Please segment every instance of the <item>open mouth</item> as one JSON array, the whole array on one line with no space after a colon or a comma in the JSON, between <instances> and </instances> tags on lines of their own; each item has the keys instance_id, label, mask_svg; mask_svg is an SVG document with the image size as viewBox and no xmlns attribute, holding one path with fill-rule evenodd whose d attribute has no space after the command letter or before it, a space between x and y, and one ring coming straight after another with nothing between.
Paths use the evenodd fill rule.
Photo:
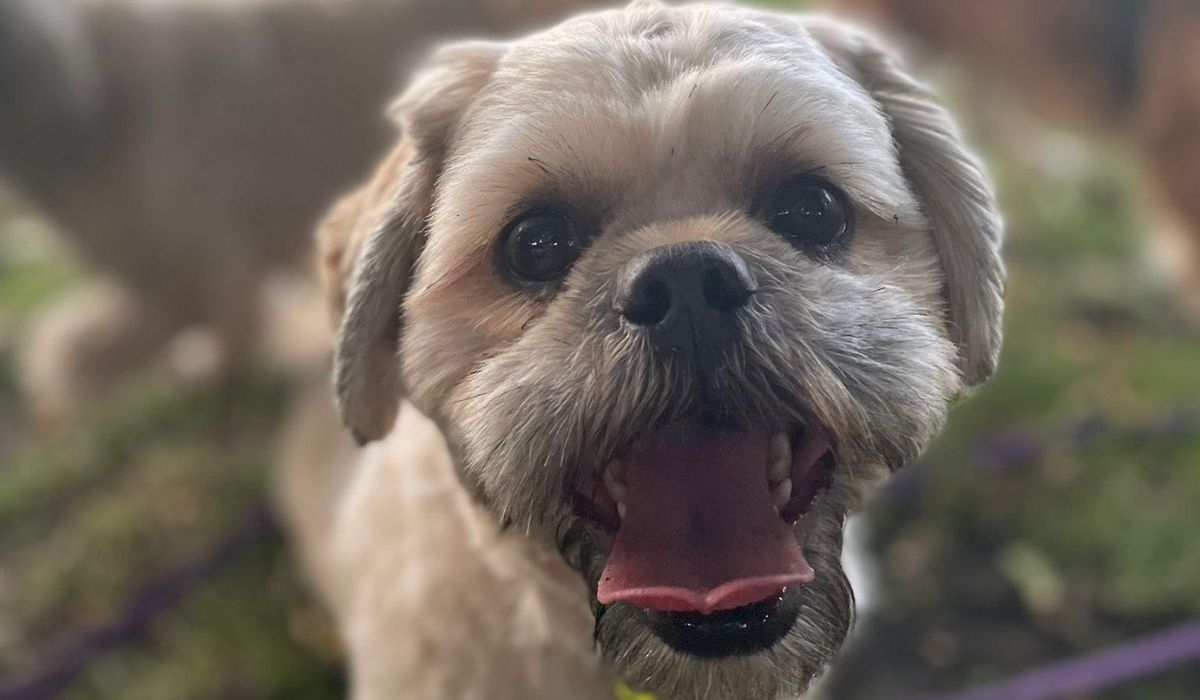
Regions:
<instances>
[{"instance_id":1,"label":"open mouth","mask_svg":"<svg viewBox=\"0 0 1200 700\"><path fill-rule=\"evenodd\" d=\"M818 494L831 483L834 460L830 442L822 430L812 426L784 432L691 419L657 430L610 462L587 493L578 497L576 513L598 525L610 541L607 562L597 585L597 599L601 604L627 603L646 612L660 638L702 651L715 647L751 650L788 616L779 613L788 589L811 582L815 575L805 558L798 533ZM785 633L795 618L794 610L778 637Z\"/></svg>"}]
</instances>

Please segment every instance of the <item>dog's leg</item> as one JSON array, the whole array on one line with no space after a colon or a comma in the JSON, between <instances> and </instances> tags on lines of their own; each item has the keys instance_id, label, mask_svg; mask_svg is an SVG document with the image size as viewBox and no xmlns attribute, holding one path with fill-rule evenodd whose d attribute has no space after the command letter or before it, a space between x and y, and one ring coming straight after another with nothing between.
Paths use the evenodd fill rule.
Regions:
<instances>
[{"instance_id":1,"label":"dog's leg","mask_svg":"<svg viewBox=\"0 0 1200 700\"><path fill-rule=\"evenodd\" d=\"M1185 137L1174 141L1176 145L1152 154L1149 164L1153 189L1148 198L1158 205L1153 207L1153 220L1158 233L1155 250L1157 261L1161 261L1178 291L1184 312L1193 320L1200 321L1200 138L1192 137L1192 143Z\"/></svg>"},{"instance_id":2,"label":"dog's leg","mask_svg":"<svg viewBox=\"0 0 1200 700\"><path fill-rule=\"evenodd\" d=\"M257 276L239 267L236 255L229 254L223 280L206 289L201 279L179 275L174 285L162 275L153 275L149 280L129 278L90 286L57 303L38 320L19 351L20 374L30 401L35 424L50 432L70 422L80 411L106 397L131 376L150 370L149 375L187 384L203 383L227 377L234 368L244 365L255 348L260 328L261 290Z\"/></svg>"},{"instance_id":3,"label":"dog's leg","mask_svg":"<svg viewBox=\"0 0 1200 700\"><path fill-rule=\"evenodd\" d=\"M32 404L32 414L40 427L52 429L71 419L85 403L108 392L116 381L132 369L142 366L158 353L178 328L172 319L141 303L123 288L107 285L85 289L59 302L38 321L20 351L18 362L22 370L19 374Z\"/></svg>"},{"instance_id":4,"label":"dog's leg","mask_svg":"<svg viewBox=\"0 0 1200 700\"><path fill-rule=\"evenodd\" d=\"M1180 288L1185 308L1195 320L1200 320L1200 130L1200 73L1194 69L1200 59L1200 7L1184 0L1157 5L1145 29L1145 35L1154 39L1142 42L1145 46L1142 62L1144 66L1143 93L1136 118L1136 130L1146 155L1153 198L1163 205L1161 215L1166 220L1163 257Z\"/></svg>"}]
</instances>

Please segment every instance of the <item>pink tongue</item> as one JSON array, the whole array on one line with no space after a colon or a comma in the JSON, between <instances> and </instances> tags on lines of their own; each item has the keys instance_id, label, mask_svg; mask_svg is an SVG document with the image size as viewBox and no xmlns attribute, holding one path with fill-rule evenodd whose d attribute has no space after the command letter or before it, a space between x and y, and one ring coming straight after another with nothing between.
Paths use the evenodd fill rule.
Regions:
<instances>
[{"instance_id":1,"label":"pink tongue","mask_svg":"<svg viewBox=\"0 0 1200 700\"><path fill-rule=\"evenodd\" d=\"M624 480L627 486L626 511L598 586L598 600L602 603L627 602L640 607L663 611L698 611L705 614L751 604L778 594L784 587L809 582L815 577L791 531L773 506L765 473L769 436L765 431L725 432L688 423L667 429L624 463Z\"/></svg>"}]
</instances>

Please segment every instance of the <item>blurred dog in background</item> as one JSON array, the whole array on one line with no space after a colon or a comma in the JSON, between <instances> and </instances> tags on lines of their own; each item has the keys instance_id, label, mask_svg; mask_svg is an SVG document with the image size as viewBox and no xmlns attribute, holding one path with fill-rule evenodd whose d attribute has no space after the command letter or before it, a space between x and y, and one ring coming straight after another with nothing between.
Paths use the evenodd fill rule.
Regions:
<instances>
[{"instance_id":1,"label":"blurred dog in background","mask_svg":"<svg viewBox=\"0 0 1200 700\"><path fill-rule=\"evenodd\" d=\"M831 0L825 4L833 9L853 9L911 35L931 48L962 60L1025 97L1027 103L1065 121L1126 143L1141 154L1151 183L1147 190L1166 210L1163 223L1169 252L1163 259L1180 276L1186 304L1200 319L1200 129L1200 25L1200 3L1192 0Z\"/></svg>"},{"instance_id":2,"label":"blurred dog in background","mask_svg":"<svg viewBox=\"0 0 1200 700\"><path fill-rule=\"evenodd\" d=\"M256 343L264 284L273 272L308 262L312 225L333 196L360 176L386 145L390 131L382 114L410 59L436 38L464 34L501 34L554 19L588 3L577 0L8 0L0 5L0 173L56 224L83 257L108 277L108 284L63 302L38 324L24 350L22 373L41 423L59 424L83 403L99 397L131 371L155 364L184 329L204 328L203 366L218 373L242 362Z\"/></svg>"}]
</instances>

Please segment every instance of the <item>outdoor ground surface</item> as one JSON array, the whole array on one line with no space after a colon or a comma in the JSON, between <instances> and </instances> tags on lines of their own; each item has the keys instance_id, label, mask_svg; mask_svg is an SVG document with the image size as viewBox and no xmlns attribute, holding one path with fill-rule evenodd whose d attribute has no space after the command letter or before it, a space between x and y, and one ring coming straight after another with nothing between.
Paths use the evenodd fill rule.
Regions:
<instances>
[{"instance_id":1,"label":"outdoor ground surface","mask_svg":"<svg viewBox=\"0 0 1200 700\"><path fill-rule=\"evenodd\" d=\"M1184 320L1164 282L1146 264L1129 187L1133 170L1118 156L1068 144L1067 158L1036 167L993 157L1011 230L1006 255L1010 268L1006 345L1000 372L987 388L957 409L945 434L924 462L901 474L872 504L872 542L882 579L876 617L861 621L861 634L834 678L837 698L879 700L993 680L1039 664L1100 648L1200 614L1200 334ZM0 215L0 689L50 672L69 698L332 698L341 689L336 641L296 579L292 563L260 510L278 427L288 402L290 381L269 369L250 371L228 386L185 391L135 386L62 437L31 438L23 423L11 355L39 305L80 284L81 274L30 215L9 203ZM1099 697L1162 700L1200 697L1200 668L1196 664Z\"/></svg>"}]
</instances>

